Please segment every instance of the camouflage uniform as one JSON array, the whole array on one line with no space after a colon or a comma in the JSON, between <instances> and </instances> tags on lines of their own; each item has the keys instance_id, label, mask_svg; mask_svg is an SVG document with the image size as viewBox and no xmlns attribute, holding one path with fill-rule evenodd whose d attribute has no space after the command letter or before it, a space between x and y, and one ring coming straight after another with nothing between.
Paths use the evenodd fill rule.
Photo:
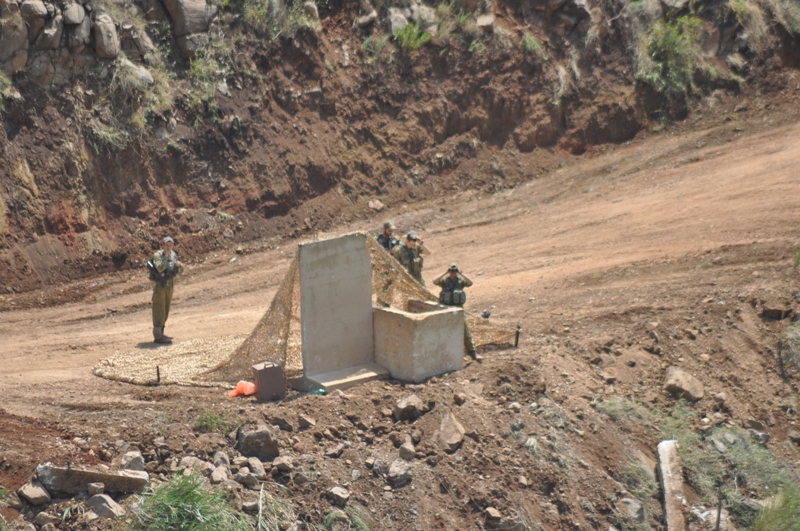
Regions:
<instances>
[{"instance_id":1,"label":"camouflage uniform","mask_svg":"<svg viewBox=\"0 0 800 531\"><path fill-rule=\"evenodd\" d=\"M393 257L401 263L407 270L422 286L426 286L425 282L421 275L424 259L421 255L422 251L422 246L416 243L411 249L404 244L399 244L392 253Z\"/></svg>"},{"instance_id":2,"label":"camouflage uniform","mask_svg":"<svg viewBox=\"0 0 800 531\"><path fill-rule=\"evenodd\" d=\"M401 243L399 239L394 236L395 235L388 236L384 233L380 233L377 237L377 240L380 245L388 251L392 251L392 249Z\"/></svg>"},{"instance_id":3,"label":"camouflage uniform","mask_svg":"<svg viewBox=\"0 0 800 531\"><path fill-rule=\"evenodd\" d=\"M168 317L173 293L173 278L177 275L183 272L183 266L176 268L175 263L179 260L175 251L171 251L169 257L165 256L163 250L158 250L153 257L153 263L159 273L166 273L167 277L166 281L156 281L154 288L152 299L153 333L155 340L159 339L163 336L165 324Z\"/></svg>"},{"instance_id":4,"label":"camouflage uniform","mask_svg":"<svg viewBox=\"0 0 800 531\"><path fill-rule=\"evenodd\" d=\"M463 291L465 287L467 287L465 280L459 276L454 279L448 275L434 284L442 288L442 292L450 292L458 290ZM464 340L465 348L470 355L473 355L476 351L468 324L466 320L466 314L465 312ZM451 306L463 307L463 304L452 304ZM440 294L440 302L442 305L442 298Z\"/></svg>"}]
</instances>

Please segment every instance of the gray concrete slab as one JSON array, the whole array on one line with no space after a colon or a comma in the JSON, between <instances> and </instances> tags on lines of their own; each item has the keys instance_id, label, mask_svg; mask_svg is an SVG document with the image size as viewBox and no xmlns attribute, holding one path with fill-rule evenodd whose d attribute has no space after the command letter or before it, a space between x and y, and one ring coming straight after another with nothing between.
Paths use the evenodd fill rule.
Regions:
<instances>
[{"instance_id":1,"label":"gray concrete slab","mask_svg":"<svg viewBox=\"0 0 800 531\"><path fill-rule=\"evenodd\" d=\"M686 524L683 508L685 501L683 485L682 466L679 454L677 440L667 440L659 443L657 448L659 463L658 471L664 497L664 511L667 531L686 531Z\"/></svg>"},{"instance_id":2,"label":"gray concrete slab","mask_svg":"<svg viewBox=\"0 0 800 531\"><path fill-rule=\"evenodd\" d=\"M371 261L364 234L352 234L331 239L300 244L299 253L302 350L304 370L306 378L373 363L373 326L371 294Z\"/></svg>"}]
</instances>

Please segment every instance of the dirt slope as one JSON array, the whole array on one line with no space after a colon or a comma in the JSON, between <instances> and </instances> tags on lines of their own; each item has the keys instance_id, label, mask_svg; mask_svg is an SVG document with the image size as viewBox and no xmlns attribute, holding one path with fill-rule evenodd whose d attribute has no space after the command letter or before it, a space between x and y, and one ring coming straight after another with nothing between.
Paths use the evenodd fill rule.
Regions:
<instances>
[{"instance_id":1,"label":"dirt slope","mask_svg":"<svg viewBox=\"0 0 800 531\"><path fill-rule=\"evenodd\" d=\"M372 529L478 529L486 506L498 507L507 519L523 516L547 529L606 528L623 520L615 503L626 489L618 482L618 467L633 455L652 463L660 434L652 425L612 421L592 408L599 400L630 396L656 412L669 410L674 400L660 391L666 366L679 365L704 383L707 396L694 407L700 416L733 425L750 418L763 422L772 436L767 446L781 458L800 466L800 451L785 440L787 431L798 426L797 379L783 384L771 348L784 324L761 318L762 308L773 300L797 308L792 260L800 239L796 161L800 159L800 121L770 128L764 118L692 132L679 130L628 144L490 196L468 191L428 202L392 206L386 216L337 227L337 231L373 228L385 217L422 233L434 254L426 262L425 278L431 279L454 260L477 281L470 290L469 311L491 310L496 321L523 326L521 349L486 353L484 361L420 387L378 382L349 390L349 399L292 395L284 404L264 404L224 398L219 390L136 387L97 379L90 374L93 364L114 351L146 346L149 328L148 287L139 273L123 272L27 295L34 298L59 297L59 289L89 292L85 301L38 309L13 310L7 297L0 319L0 396L5 422L17 426L10 436L0 436L0 483L15 488L42 456L74 460L93 458L67 440L75 434L104 449L121 438L147 449L153 437L166 434L202 446L190 428L200 410L210 410L245 420L307 412L318 420L318 431L333 425L355 445L339 459L324 459L320 453L332 444L308 431L285 436L286 453L315 455L320 479L293 492L306 520L319 522L329 509L324 491L344 482L373 519ZM230 263L233 253L219 253L193 265L177 287L169 332L183 340L248 332L261 317L287 265L295 242L283 241ZM414 390L437 407L413 425L402 423L387 428L404 434L419 429L424 444L433 440L441 413L452 409L473 436L458 453L415 462L413 486L385 493L379 477L350 478L369 455L391 461L396 451L385 437L369 442L354 428L353 414L368 425L385 424L380 411ZM49 440L48 447L30 456L28 440ZM453 395L461 390L472 396L465 406L453 405ZM45 423L24 428L17 417L33 417ZM650 516L653 526L664 524L656 503ZM516 416L504 407L513 399L524 407ZM536 436L541 449L534 453L522 443ZM728 397L722 412L713 397L723 391ZM520 474L531 480L531 487L519 486ZM654 343L651 323L657 323L658 342ZM534 411L527 405L536 399L541 407ZM57 431L68 433L62 445Z\"/></svg>"}]
</instances>

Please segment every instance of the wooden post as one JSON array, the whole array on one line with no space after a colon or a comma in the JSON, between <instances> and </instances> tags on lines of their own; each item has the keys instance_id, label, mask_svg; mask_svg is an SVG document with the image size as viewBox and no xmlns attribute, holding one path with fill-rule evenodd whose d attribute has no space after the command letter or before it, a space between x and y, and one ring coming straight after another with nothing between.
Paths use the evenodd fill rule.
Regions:
<instances>
[{"instance_id":1,"label":"wooden post","mask_svg":"<svg viewBox=\"0 0 800 531\"><path fill-rule=\"evenodd\" d=\"M520 335L521 328L520 325L517 325L516 330L515 341L515 345L514 343L515 348L518 348L519 343Z\"/></svg>"},{"instance_id":2,"label":"wooden post","mask_svg":"<svg viewBox=\"0 0 800 531\"><path fill-rule=\"evenodd\" d=\"M160 367L158 366L156 367L157 377L157 385L160 385Z\"/></svg>"}]
</instances>

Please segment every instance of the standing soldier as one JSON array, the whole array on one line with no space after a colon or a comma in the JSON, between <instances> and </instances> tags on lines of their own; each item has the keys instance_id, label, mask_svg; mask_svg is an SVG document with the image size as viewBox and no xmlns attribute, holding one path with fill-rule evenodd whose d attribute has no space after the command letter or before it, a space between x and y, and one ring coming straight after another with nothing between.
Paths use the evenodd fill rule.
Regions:
<instances>
[{"instance_id":1,"label":"standing soldier","mask_svg":"<svg viewBox=\"0 0 800 531\"><path fill-rule=\"evenodd\" d=\"M392 234L396 226L390 221L388 221L383 224L383 232L377 236L377 240L380 245L388 251L391 252L393 248L400 244L400 240Z\"/></svg>"},{"instance_id":2,"label":"standing soldier","mask_svg":"<svg viewBox=\"0 0 800 531\"><path fill-rule=\"evenodd\" d=\"M443 305L450 306L463 307L466 301L466 294L463 288L473 286L473 281L462 272L458 268L456 264L452 263L448 270L433 281L434 285L441 287L442 289L439 296L439 303ZM464 342L468 355L474 359L478 359L476 351L469 327L466 321L466 314L465 312L464 335Z\"/></svg>"},{"instance_id":3,"label":"standing soldier","mask_svg":"<svg viewBox=\"0 0 800 531\"><path fill-rule=\"evenodd\" d=\"M422 286L426 286L424 279L422 277L423 259L422 255L431 255L430 251L425 247L422 241L413 230L407 234L405 244L403 245L397 244L392 252L393 257L401 263L407 270Z\"/></svg>"},{"instance_id":4,"label":"standing soldier","mask_svg":"<svg viewBox=\"0 0 800 531\"><path fill-rule=\"evenodd\" d=\"M151 280L155 280L155 284L152 299L153 334L155 343L166 344L172 343L172 338L164 334L164 329L169 313L173 291L173 278L183 272L183 266L173 250L174 240L168 236L163 239L163 249L156 252L148 265L151 273Z\"/></svg>"}]
</instances>

